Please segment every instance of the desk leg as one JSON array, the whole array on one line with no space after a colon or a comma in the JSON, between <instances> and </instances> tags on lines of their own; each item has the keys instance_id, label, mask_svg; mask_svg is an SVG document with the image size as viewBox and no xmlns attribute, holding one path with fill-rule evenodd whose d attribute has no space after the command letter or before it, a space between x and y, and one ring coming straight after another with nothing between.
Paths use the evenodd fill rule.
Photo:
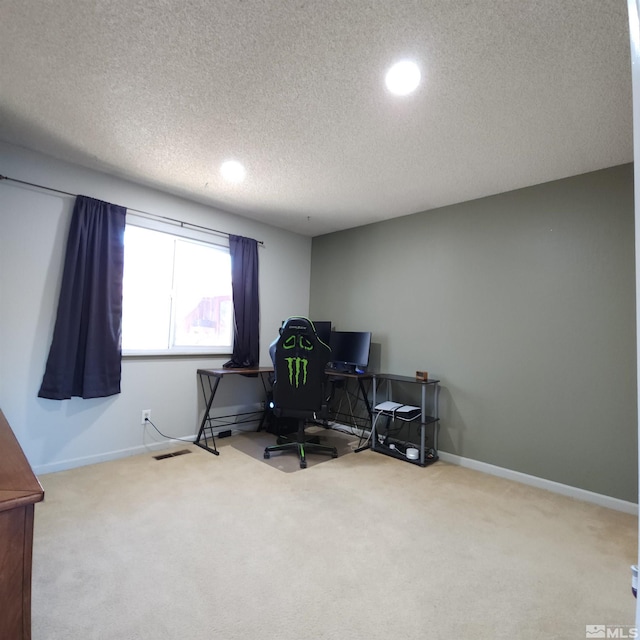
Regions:
<instances>
[{"instance_id":1,"label":"desk leg","mask_svg":"<svg viewBox=\"0 0 640 640\"><path fill-rule=\"evenodd\" d=\"M358 382L361 394L366 407L370 422L371 425L372 421L372 410L371 406L369 402L368 396L364 387L363 379L358 378ZM372 384L375 384L375 381L372 381Z\"/></svg>"},{"instance_id":2,"label":"desk leg","mask_svg":"<svg viewBox=\"0 0 640 640\"><path fill-rule=\"evenodd\" d=\"M200 378L202 390L206 406L198 434L194 444L216 455L220 455L216 447L215 438L212 432L210 433L213 446L213 449L209 445L208 438L204 432L207 427L212 428L208 424L211 420L209 415L217 389L221 379L220 377L216 377L213 385L208 377L208 381L210 389L210 395L208 400L202 376ZM201 442L204 435L204 444Z\"/></svg>"},{"instance_id":3,"label":"desk leg","mask_svg":"<svg viewBox=\"0 0 640 640\"><path fill-rule=\"evenodd\" d=\"M362 379L358 378L359 389L366 407L369 418L370 426L369 444L365 444L355 449L354 452L359 452L373 447L373 439L375 436L374 422L371 405L368 398ZM371 386L372 384L372 389L374 405L375 407L376 389L376 379L372 377Z\"/></svg>"},{"instance_id":4,"label":"desk leg","mask_svg":"<svg viewBox=\"0 0 640 640\"><path fill-rule=\"evenodd\" d=\"M269 409L267 405L269 394L265 380L265 376L270 375L267 373L261 373L260 376L264 391L265 403L264 409L261 418L260 423L257 430L258 432L262 431Z\"/></svg>"}]
</instances>

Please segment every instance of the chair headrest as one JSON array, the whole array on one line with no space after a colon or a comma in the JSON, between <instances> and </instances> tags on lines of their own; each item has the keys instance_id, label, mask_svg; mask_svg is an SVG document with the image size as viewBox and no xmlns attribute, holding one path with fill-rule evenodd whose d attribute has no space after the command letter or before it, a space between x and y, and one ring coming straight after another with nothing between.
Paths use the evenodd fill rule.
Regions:
<instances>
[{"instance_id":1,"label":"chair headrest","mask_svg":"<svg viewBox=\"0 0 640 640\"><path fill-rule=\"evenodd\" d=\"M301 351L312 351L318 340L317 335L313 326L312 322L304 318L299 318L295 317L287 320L281 329L278 344L280 348L285 350L294 349Z\"/></svg>"}]
</instances>

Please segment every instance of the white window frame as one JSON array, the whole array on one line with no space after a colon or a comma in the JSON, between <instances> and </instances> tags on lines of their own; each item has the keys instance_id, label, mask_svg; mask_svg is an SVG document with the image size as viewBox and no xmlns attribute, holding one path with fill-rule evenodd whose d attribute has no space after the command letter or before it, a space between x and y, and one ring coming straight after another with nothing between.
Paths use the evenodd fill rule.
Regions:
<instances>
[{"instance_id":1,"label":"white window frame","mask_svg":"<svg viewBox=\"0 0 640 640\"><path fill-rule=\"evenodd\" d=\"M133 226L165 233L171 236L210 246L221 250L230 252L228 238L180 224L167 222L149 217L127 212L126 221L126 226ZM169 346L165 349L122 349L122 358L133 357L202 356L232 355L233 351L233 330L230 345L210 346ZM174 310L172 302L170 314L170 325L173 330L173 318ZM232 301L231 313L232 321L234 316ZM123 314L125 302L123 294Z\"/></svg>"}]
</instances>

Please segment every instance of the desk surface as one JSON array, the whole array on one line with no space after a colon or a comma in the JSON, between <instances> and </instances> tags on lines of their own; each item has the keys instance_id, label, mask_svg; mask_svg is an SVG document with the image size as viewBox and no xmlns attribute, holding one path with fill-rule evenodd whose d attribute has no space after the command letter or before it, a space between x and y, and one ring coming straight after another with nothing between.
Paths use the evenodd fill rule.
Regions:
<instances>
[{"instance_id":1,"label":"desk surface","mask_svg":"<svg viewBox=\"0 0 640 640\"><path fill-rule=\"evenodd\" d=\"M377 374L370 372L359 373L338 371L334 369L325 369L325 373L331 377L341 378L360 379L367 379L374 378Z\"/></svg>"},{"instance_id":2,"label":"desk surface","mask_svg":"<svg viewBox=\"0 0 640 640\"><path fill-rule=\"evenodd\" d=\"M374 375L377 379L384 380L422 384L436 384L440 382L439 380L430 378L426 380L420 379L415 377L398 375L385 373L378 373Z\"/></svg>"},{"instance_id":3,"label":"desk surface","mask_svg":"<svg viewBox=\"0 0 640 640\"><path fill-rule=\"evenodd\" d=\"M254 375L273 372L273 367L256 367L252 368L230 368L208 369L198 369L196 373L215 377L222 377L231 374Z\"/></svg>"},{"instance_id":4,"label":"desk surface","mask_svg":"<svg viewBox=\"0 0 640 640\"><path fill-rule=\"evenodd\" d=\"M252 368L228 368L206 369L198 369L197 374L215 377L222 377L229 374L256 375L264 373L270 373L274 371L273 367L256 367ZM377 374L371 372L365 373L360 373L342 372L331 369L326 369L325 373L331 376L359 379L375 378ZM401 379L397 377L395 379Z\"/></svg>"},{"instance_id":5,"label":"desk surface","mask_svg":"<svg viewBox=\"0 0 640 640\"><path fill-rule=\"evenodd\" d=\"M330 376L358 379L364 379L375 378L381 380L386 380L402 382L407 382L425 385L432 384L439 384L439 380L431 378L424 380L409 376L405 376L386 373L378 373L370 372L360 373L342 372L331 369L326 369L325 373ZM196 370L198 374L216 377L221 377L228 375L236 374L254 376L265 373L271 373L274 371L273 367L256 367L252 368L228 368L200 369Z\"/></svg>"}]
</instances>

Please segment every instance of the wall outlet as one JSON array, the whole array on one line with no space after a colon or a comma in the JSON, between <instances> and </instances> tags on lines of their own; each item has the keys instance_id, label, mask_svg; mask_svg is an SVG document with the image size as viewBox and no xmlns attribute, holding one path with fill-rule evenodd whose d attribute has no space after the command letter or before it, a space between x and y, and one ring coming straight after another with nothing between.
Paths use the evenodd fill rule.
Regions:
<instances>
[{"instance_id":1,"label":"wall outlet","mask_svg":"<svg viewBox=\"0 0 640 640\"><path fill-rule=\"evenodd\" d=\"M147 410L142 410L141 419L141 424L146 424L147 420L150 420L151 414L151 410L149 409Z\"/></svg>"}]
</instances>

